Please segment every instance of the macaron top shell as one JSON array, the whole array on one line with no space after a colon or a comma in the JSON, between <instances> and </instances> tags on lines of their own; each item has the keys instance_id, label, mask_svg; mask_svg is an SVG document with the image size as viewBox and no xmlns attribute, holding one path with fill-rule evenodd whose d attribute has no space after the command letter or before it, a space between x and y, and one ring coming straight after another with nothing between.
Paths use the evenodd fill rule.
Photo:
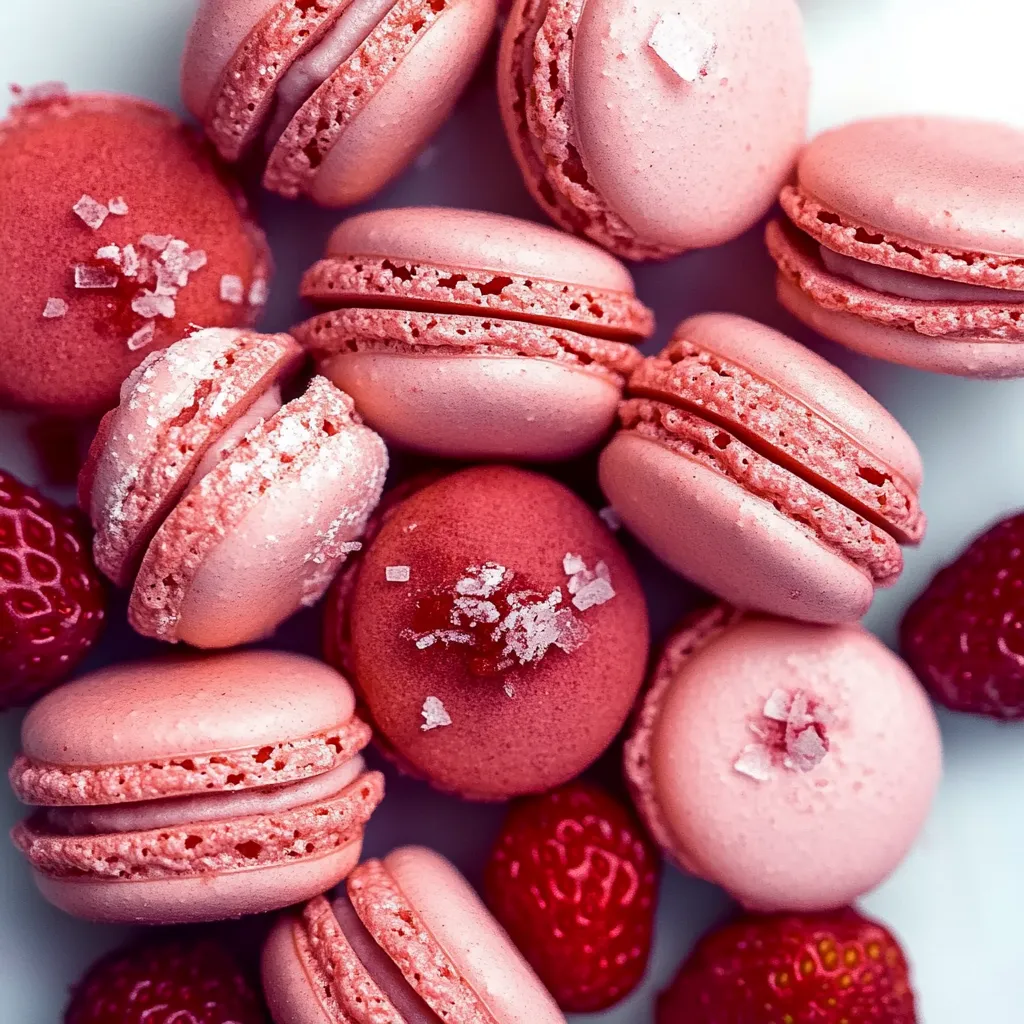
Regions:
<instances>
[{"instance_id":1,"label":"macaron top shell","mask_svg":"<svg viewBox=\"0 0 1024 1024\"><path fill-rule=\"evenodd\" d=\"M3 366L0 401L75 415L101 412L115 403L119 384L147 353L179 339L197 322L209 327L249 325L265 298L270 265L265 240L246 213L241 193L222 179L197 137L172 114L137 98L102 95L65 95L15 106L0 127L0 232L7 265L0 301L6 325L0 350ZM153 295L159 273L165 278L161 295Z\"/></svg>"},{"instance_id":2,"label":"macaron top shell","mask_svg":"<svg viewBox=\"0 0 1024 1024\"><path fill-rule=\"evenodd\" d=\"M761 911L824 909L844 905L882 881L905 855L926 817L941 774L941 742L934 714L922 688L904 663L859 626L816 626L775 619L722 615L716 610L688 625L669 644L627 751L627 775L660 843L690 870L723 886L749 908Z\"/></svg>"},{"instance_id":3,"label":"macaron top shell","mask_svg":"<svg viewBox=\"0 0 1024 1024\"><path fill-rule=\"evenodd\" d=\"M938 117L896 117L856 122L821 134L808 145L798 161L798 184L800 191L853 224L910 242L915 241L961 253L987 253L1024 258L1024 132L1005 125L969 120Z\"/></svg>"},{"instance_id":4,"label":"macaron top shell","mask_svg":"<svg viewBox=\"0 0 1024 1024\"><path fill-rule=\"evenodd\" d=\"M170 657L103 668L50 693L30 710L22 726L23 757L12 771L12 782L22 798L39 803L105 803L106 799L93 800L88 792L69 790L61 800L46 799L46 788L46 769L102 769L113 766L159 767L176 761L182 777L159 792L137 795L134 799L172 796L188 792L204 792L207 788L198 760L235 751L266 751L253 767L264 766L262 777L243 776L228 784L236 788L290 780L327 769L344 752L339 730L353 719L354 695L348 683L333 670L312 658L280 652L243 651L208 657ZM274 764L274 757L290 745L322 748L325 764ZM20 778L19 766L34 769Z\"/></svg>"}]
</instances>

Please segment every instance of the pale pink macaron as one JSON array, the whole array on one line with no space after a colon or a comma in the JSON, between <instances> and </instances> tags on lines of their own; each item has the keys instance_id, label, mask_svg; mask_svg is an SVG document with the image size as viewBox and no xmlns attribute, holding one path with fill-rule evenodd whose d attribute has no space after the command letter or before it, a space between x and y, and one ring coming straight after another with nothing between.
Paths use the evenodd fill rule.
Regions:
<instances>
[{"instance_id":1,"label":"pale pink macaron","mask_svg":"<svg viewBox=\"0 0 1024 1024\"><path fill-rule=\"evenodd\" d=\"M620 410L621 429L602 453L599 468L601 487L626 525L667 564L718 596L738 606L812 622L854 622L868 610L876 588L893 585L904 567L900 544L917 544L927 525L918 501L923 469L916 446L894 418L851 379L816 354L774 330L741 317L707 313L682 322L662 355L649 359L633 374Z\"/></svg>"},{"instance_id":2,"label":"pale pink macaron","mask_svg":"<svg viewBox=\"0 0 1024 1024\"><path fill-rule=\"evenodd\" d=\"M516 0L504 32L499 60L499 97L506 131L528 187L541 207L563 228L589 237L626 258L664 258L689 249L718 245L744 232L768 210L789 173L805 135L809 79L800 12L795 0L653 0L640 6L624 0Z\"/></svg>"},{"instance_id":3,"label":"pale pink macaron","mask_svg":"<svg viewBox=\"0 0 1024 1024\"><path fill-rule=\"evenodd\" d=\"M103 419L80 479L80 502L95 526L94 552L98 566L119 586L134 583L128 617L138 632L171 642L183 641L198 647L226 647L265 637L294 611L317 602L359 536L381 493L389 460L381 437L362 424L350 398L323 378L314 378L303 395L283 405L278 381L302 355L289 335L262 335L240 330L201 330L145 360L122 386L120 405Z\"/></svg>"},{"instance_id":4,"label":"pale pink macaron","mask_svg":"<svg viewBox=\"0 0 1024 1024\"><path fill-rule=\"evenodd\" d=\"M224 159L235 162L251 147L261 146L267 155L264 186L290 198L305 194L323 205L338 206L360 202L380 189L409 163L447 116L475 69L494 27L497 0L202 0L187 42L182 68L182 96Z\"/></svg>"},{"instance_id":5,"label":"pale pink macaron","mask_svg":"<svg viewBox=\"0 0 1024 1024\"><path fill-rule=\"evenodd\" d=\"M901 863L925 823L941 774L941 738L930 702L908 666L859 625L820 626L753 616L722 606L694 614L667 643L625 748L625 770L637 807L658 843L682 868L722 886L749 909L765 912L823 910L843 906L878 885Z\"/></svg>"},{"instance_id":6,"label":"pale pink macaron","mask_svg":"<svg viewBox=\"0 0 1024 1024\"><path fill-rule=\"evenodd\" d=\"M550 995L462 875L443 857L425 848L407 847L361 865L348 877L347 892L331 902L321 896L281 919L269 937L263 952L263 987L275 1024L564 1024L564 1018Z\"/></svg>"},{"instance_id":7,"label":"pale pink macaron","mask_svg":"<svg viewBox=\"0 0 1024 1024\"><path fill-rule=\"evenodd\" d=\"M786 308L825 336L868 355L934 372L989 378L1024 376L1024 131L999 124L935 117L895 117L858 122L824 133L810 143L799 160L797 182L782 189L781 202L789 221L769 224L767 244L779 268L778 294Z\"/></svg>"},{"instance_id":8,"label":"pale pink macaron","mask_svg":"<svg viewBox=\"0 0 1024 1024\"><path fill-rule=\"evenodd\" d=\"M50 693L30 710L22 725L22 748L9 773L18 799L40 808L13 831L14 842L28 858L43 896L65 911L88 919L158 924L212 920L275 909L308 898L343 879L359 860L364 826L383 796L383 776L365 769L360 753L370 740L371 728L356 715L353 691L342 676L313 659L279 652L250 651L206 656L168 657L102 669Z\"/></svg>"},{"instance_id":9,"label":"pale pink macaron","mask_svg":"<svg viewBox=\"0 0 1024 1024\"><path fill-rule=\"evenodd\" d=\"M319 371L353 396L363 416L392 443L442 456L480 459L553 460L575 456L599 443L611 426L626 377L641 361L635 345L653 332L653 313L637 299L630 274L618 260L591 244L538 224L495 214L442 208L376 210L344 221L329 238L326 255L305 274L301 294L326 310L292 330L315 357Z\"/></svg>"}]
</instances>

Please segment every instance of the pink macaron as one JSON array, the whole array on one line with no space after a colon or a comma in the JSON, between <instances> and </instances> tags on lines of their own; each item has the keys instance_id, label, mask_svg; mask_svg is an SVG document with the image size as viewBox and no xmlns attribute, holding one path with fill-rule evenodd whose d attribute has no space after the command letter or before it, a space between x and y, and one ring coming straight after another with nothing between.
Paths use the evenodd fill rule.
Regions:
<instances>
[{"instance_id":1,"label":"pink macaron","mask_svg":"<svg viewBox=\"0 0 1024 1024\"><path fill-rule=\"evenodd\" d=\"M597 444L612 425L625 379L641 358L634 346L653 332L653 315L636 297L632 278L621 263L595 246L540 225L495 214L439 208L377 210L342 222L329 239L326 256L306 273L301 294L326 309L292 331L315 356L319 371L353 396L362 414L389 442L442 456L481 459L551 460L572 457Z\"/></svg>"},{"instance_id":2,"label":"pink macaron","mask_svg":"<svg viewBox=\"0 0 1024 1024\"><path fill-rule=\"evenodd\" d=\"M742 233L766 213L789 173L805 134L809 80L800 13L795 0L656 0L641 7L623 0L516 0L504 32L499 60L499 98L507 135L526 182L537 203L560 225L631 259L665 258L689 249L718 245Z\"/></svg>"},{"instance_id":3,"label":"pink macaron","mask_svg":"<svg viewBox=\"0 0 1024 1024\"><path fill-rule=\"evenodd\" d=\"M199 657L169 657L102 669L50 693L30 710L22 725L22 749L9 773L18 799L40 808L13 831L14 842L28 859L43 896L67 912L94 920L161 924L219 919L270 910L306 899L343 879L359 860L364 826L383 796L383 776L366 770L359 752L370 741L370 727L354 713L354 694L344 678L314 659L279 652L250 651Z\"/></svg>"},{"instance_id":4,"label":"pink macaron","mask_svg":"<svg viewBox=\"0 0 1024 1024\"><path fill-rule=\"evenodd\" d=\"M80 479L80 502L95 526L94 552L98 566L119 586L133 585L128 618L140 633L170 642L183 641L198 647L227 647L267 636L291 613L318 600L361 533L380 496L388 466L383 440L361 423L350 398L323 378L314 378L303 395L283 405L279 383L302 355L292 337L220 329L199 331L146 360L123 385L120 405L103 419Z\"/></svg>"},{"instance_id":5,"label":"pink macaron","mask_svg":"<svg viewBox=\"0 0 1024 1024\"><path fill-rule=\"evenodd\" d=\"M425 848L407 847L361 865L348 877L347 892L330 902L322 896L281 918L264 946L262 969L264 990L275 1024L564 1024L564 1018L553 999L461 874L443 857Z\"/></svg>"},{"instance_id":6,"label":"pink macaron","mask_svg":"<svg viewBox=\"0 0 1024 1024\"><path fill-rule=\"evenodd\" d=\"M620 410L621 429L602 453L599 469L602 488L627 526L668 565L736 606L813 622L857 621L868 609L876 588L893 584L904 567L900 545L918 543L926 526L917 498L923 470L916 447L894 418L851 379L811 351L766 326L729 314L704 314L681 323L663 354L649 359L633 374Z\"/></svg>"},{"instance_id":7,"label":"pink macaron","mask_svg":"<svg viewBox=\"0 0 1024 1024\"><path fill-rule=\"evenodd\" d=\"M326 599L325 656L352 680L382 749L407 773L463 798L494 801L547 790L577 776L604 752L626 721L643 681L648 651L648 624L645 600L634 570L606 524L574 493L550 478L509 466L479 466L426 483L413 481L387 496L370 528L365 549L345 567Z\"/></svg>"},{"instance_id":8,"label":"pink macaron","mask_svg":"<svg viewBox=\"0 0 1024 1024\"><path fill-rule=\"evenodd\" d=\"M998 124L934 117L894 117L854 123L822 134L809 144L799 160L797 182L782 189L781 202L789 221L769 224L766 241L779 269L778 296L788 309L823 335L868 355L930 371L976 377L1024 376L1024 131Z\"/></svg>"},{"instance_id":9,"label":"pink macaron","mask_svg":"<svg viewBox=\"0 0 1024 1024\"><path fill-rule=\"evenodd\" d=\"M822 910L843 906L879 884L897 867L915 840L927 816L941 773L941 740L933 710L910 668L859 625L821 626L747 615L723 605L693 615L667 643L625 749L625 772L639 810L659 844L683 868L722 886L748 908L759 911Z\"/></svg>"},{"instance_id":10,"label":"pink macaron","mask_svg":"<svg viewBox=\"0 0 1024 1024\"><path fill-rule=\"evenodd\" d=\"M496 16L496 0L202 0L188 39L182 66L182 91L186 105L200 121L223 159L235 162L250 148L260 147L267 153L264 186L289 198L305 195L326 206L350 205L366 199L399 173L413 158L447 116L471 76L491 35Z\"/></svg>"}]
</instances>

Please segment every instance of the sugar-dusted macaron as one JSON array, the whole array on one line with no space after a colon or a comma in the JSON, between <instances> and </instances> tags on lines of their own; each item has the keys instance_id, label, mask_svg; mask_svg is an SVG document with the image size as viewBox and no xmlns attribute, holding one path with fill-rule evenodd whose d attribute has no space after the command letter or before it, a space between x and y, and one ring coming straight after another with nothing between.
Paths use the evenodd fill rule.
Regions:
<instances>
[{"instance_id":1,"label":"sugar-dusted macaron","mask_svg":"<svg viewBox=\"0 0 1024 1024\"><path fill-rule=\"evenodd\" d=\"M580 498L552 479L519 469L499 466L469 468L399 495L371 527L365 547L340 576L329 596L325 624L325 656L352 679L382 748L407 772L467 799L496 800L547 790L578 775L605 750L625 722L642 681L648 648L648 623L644 598L632 566L606 526Z\"/></svg>"},{"instance_id":2,"label":"sugar-dusted macaron","mask_svg":"<svg viewBox=\"0 0 1024 1024\"><path fill-rule=\"evenodd\" d=\"M574 456L598 443L611 426L626 376L642 359L634 346L653 332L652 312L636 298L632 278L620 262L591 244L540 225L491 213L435 208L377 210L344 221L331 236L325 257L304 275L302 295L327 309L294 329L294 334L315 356L321 373L352 395L368 423L401 446L450 457L549 460Z\"/></svg>"},{"instance_id":3,"label":"sugar-dusted macaron","mask_svg":"<svg viewBox=\"0 0 1024 1024\"><path fill-rule=\"evenodd\" d=\"M119 384L146 354L180 339L195 322L213 327L253 324L267 295L271 259L263 235L248 215L241 192L219 174L200 139L171 113L135 97L29 92L0 124L0 233L5 269L0 287L0 305L4 326L0 342L0 403L74 415L101 413L116 403Z\"/></svg>"},{"instance_id":4,"label":"sugar-dusted macaron","mask_svg":"<svg viewBox=\"0 0 1024 1024\"><path fill-rule=\"evenodd\" d=\"M128 617L138 632L170 642L183 641L198 647L226 647L265 637L296 609L316 603L357 540L381 493L388 464L386 448L379 436L361 423L350 398L323 378L314 378L304 394L282 405L279 381L301 356L299 347L289 335L262 335L242 330L201 330L147 359L124 384L120 405L103 419L80 478L79 499L95 526L94 552L98 566L118 585L133 585Z\"/></svg>"},{"instance_id":5,"label":"sugar-dusted macaron","mask_svg":"<svg viewBox=\"0 0 1024 1024\"><path fill-rule=\"evenodd\" d=\"M903 569L900 545L918 543L926 526L917 498L923 472L916 446L892 416L846 375L809 350L766 326L730 314L705 314L683 322L660 357L648 359L631 377L620 411L621 429L602 453L599 470L602 487L620 517L638 537L672 568L737 606L814 622L855 621L867 610L876 588L893 584Z\"/></svg>"},{"instance_id":6,"label":"sugar-dusted macaron","mask_svg":"<svg viewBox=\"0 0 1024 1024\"><path fill-rule=\"evenodd\" d=\"M925 821L941 775L941 741L932 706L908 666L859 625L820 626L752 615L719 606L695 614L670 638L657 665L625 749L625 770L636 804L657 842L683 868L722 886L748 908L759 911L828 909L842 906L881 883L902 861Z\"/></svg>"},{"instance_id":7,"label":"sugar-dusted macaron","mask_svg":"<svg viewBox=\"0 0 1024 1024\"><path fill-rule=\"evenodd\" d=\"M780 199L788 220L769 224L766 241L779 269L777 294L789 311L827 337L868 355L930 371L976 377L1024 376L1024 131L1000 124L939 117L892 117L857 122L823 133L811 142L799 159L796 183L783 188Z\"/></svg>"},{"instance_id":8,"label":"sugar-dusted macaron","mask_svg":"<svg viewBox=\"0 0 1024 1024\"><path fill-rule=\"evenodd\" d=\"M654 0L639 6L622 0L516 0L503 34L498 76L501 111L513 151L534 199L557 223L630 259L665 258L686 250L720 244L744 232L766 212L789 173L805 135L809 79L800 12L795 0Z\"/></svg>"},{"instance_id":9,"label":"sugar-dusted macaron","mask_svg":"<svg viewBox=\"0 0 1024 1024\"><path fill-rule=\"evenodd\" d=\"M354 694L344 678L314 659L279 652L250 651L205 656L171 657L110 667L83 677L47 695L30 710L22 725L22 749L9 773L17 797L39 809L14 830L14 842L30 861L42 895L69 913L96 920L160 924L217 919L270 910L306 899L343 879L359 860L364 826L383 795L383 776L366 770L359 752L370 742L370 727L354 713Z\"/></svg>"},{"instance_id":10,"label":"sugar-dusted macaron","mask_svg":"<svg viewBox=\"0 0 1024 1024\"><path fill-rule=\"evenodd\" d=\"M251 148L261 148L267 153L264 186L290 198L305 194L325 206L359 203L380 189L409 163L447 116L475 69L493 29L497 8L494 0L201 0L186 46L181 74L183 98L225 161L236 161Z\"/></svg>"},{"instance_id":11,"label":"sugar-dusted macaron","mask_svg":"<svg viewBox=\"0 0 1024 1024\"><path fill-rule=\"evenodd\" d=\"M382 860L365 861L348 877L347 892L332 900L317 896L303 908L283 915L269 936L262 957L263 987L275 1024L555 1024L564 1024L564 1017L542 984L458 870L441 856L425 848L407 847L395 850Z\"/></svg>"}]
</instances>

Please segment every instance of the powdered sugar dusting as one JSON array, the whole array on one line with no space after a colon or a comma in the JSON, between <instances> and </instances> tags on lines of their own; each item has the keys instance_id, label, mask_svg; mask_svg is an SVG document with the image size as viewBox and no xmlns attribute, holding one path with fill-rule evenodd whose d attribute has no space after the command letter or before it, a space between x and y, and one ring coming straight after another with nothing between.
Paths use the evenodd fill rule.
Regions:
<instances>
[{"instance_id":1,"label":"powdered sugar dusting","mask_svg":"<svg viewBox=\"0 0 1024 1024\"><path fill-rule=\"evenodd\" d=\"M404 583L409 582L411 574L410 566L405 565L385 566L385 578L387 582L393 582Z\"/></svg>"},{"instance_id":2,"label":"powdered sugar dusting","mask_svg":"<svg viewBox=\"0 0 1024 1024\"><path fill-rule=\"evenodd\" d=\"M219 291L219 295L221 300L233 305L242 305L245 299L245 295L244 286L241 278L236 275L225 274L220 278Z\"/></svg>"},{"instance_id":3,"label":"powdered sugar dusting","mask_svg":"<svg viewBox=\"0 0 1024 1024\"><path fill-rule=\"evenodd\" d=\"M744 747L733 766L736 771L760 782L770 781L779 769L804 773L814 770L825 759L830 747L827 729L835 723L835 711L802 690L790 692L776 688L765 701L760 717L747 724L756 741Z\"/></svg>"},{"instance_id":4,"label":"powdered sugar dusting","mask_svg":"<svg viewBox=\"0 0 1024 1024\"><path fill-rule=\"evenodd\" d=\"M692 20L677 13L672 12L661 15L648 40L648 45L681 80L692 83L708 74L717 49L717 42L714 35Z\"/></svg>"},{"instance_id":5,"label":"powdered sugar dusting","mask_svg":"<svg viewBox=\"0 0 1024 1024\"><path fill-rule=\"evenodd\" d=\"M103 224L109 213L107 206L100 203L87 194L83 194L79 200L72 207L73 212L92 230L98 230Z\"/></svg>"},{"instance_id":6,"label":"powdered sugar dusting","mask_svg":"<svg viewBox=\"0 0 1024 1024\"><path fill-rule=\"evenodd\" d=\"M45 305L42 314L43 318L52 319L64 317L68 311L68 305L64 299L53 297L49 297Z\"/></svg>"},{"instance_id":7,"label":"powdered sugar dusting","mask_svg":"<svg viewBox=\"0 0 1024 1024\"><path fill-rule=\"evenodd\" d=\"M438 728L452 725L452 720L442 701L435 696L428 696L424 701L421 712L423 722L420 727L422 731L426 732Z\"/></svg>"}]
</instances>

